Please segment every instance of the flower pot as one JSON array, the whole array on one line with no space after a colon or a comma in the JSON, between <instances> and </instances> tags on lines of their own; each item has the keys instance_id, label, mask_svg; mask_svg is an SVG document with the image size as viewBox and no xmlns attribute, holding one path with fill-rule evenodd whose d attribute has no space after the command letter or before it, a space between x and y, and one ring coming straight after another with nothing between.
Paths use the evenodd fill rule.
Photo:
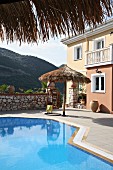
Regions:
<instances>
[{"instance_id":1,"label":"flower pot","mask_svg":"<svg viewBox=\"0 0 113 170\"><path fill-rule=\"evenodd\" d=\"M98 108L99 104L98 105L98 101L91 101L90 103L90 107L93 112L96 112Z\"/></svg>"},{"instance_id":2,"label":"flower pot","mask_svg":"<svg viewBox=\"0 0 113 170\"><path fill-rule=\"evenodd\" d=\"M76 88L76 85L74 81L71 86L71 88Z\"/></svg>"},{"instance_id":3,"label":"flower pot","mask_svg":"<svg viewBox=\"0 0 113 170\"><path fill-rule=\"evenodd\" d=\"M9 94L14 94L15 91L15 87L11 85L10 85L7 87Z\"/></svg>"}]
</instances>

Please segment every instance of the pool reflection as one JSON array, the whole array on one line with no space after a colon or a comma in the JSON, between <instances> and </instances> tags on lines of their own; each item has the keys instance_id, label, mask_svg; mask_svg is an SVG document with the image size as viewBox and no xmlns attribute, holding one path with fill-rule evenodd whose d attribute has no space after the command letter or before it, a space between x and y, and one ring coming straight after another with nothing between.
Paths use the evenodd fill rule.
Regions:
<instances>
[{"instance_id":1,"label":"pool reflection","mask_svg":"<svg viewBox=\"0 0 113 170\"><path fill-rule=\"evenodd\" d=\"M50 142L48 141L53 141L57 140L58 136L59 138L60 130L60 126L59 122L54 122L54 124L52 120L48 120L46 121L47 135L47 141Z\"/></svg>"},{"instance_id":2,"label":"pool reflection","mask_svg":"<svg viewBox=\"0 0 113 170\"><path fill-rule=\"evenodd\" d=\"M8 135L13 135L15 131L15 128L20 127L20 131L21 130L26 127L26 128L31 129L31 127L36 126L41 126L41 130L46 129L47 131L47 140L49 144L49 141L53 141L57 140L58 136L59 138L60 130L60 123L58 122L53 121L53 120L40 119L36 119L20 118L0 118L0 136L3 137L7 136Z\"/></svg>"}]
</instances>

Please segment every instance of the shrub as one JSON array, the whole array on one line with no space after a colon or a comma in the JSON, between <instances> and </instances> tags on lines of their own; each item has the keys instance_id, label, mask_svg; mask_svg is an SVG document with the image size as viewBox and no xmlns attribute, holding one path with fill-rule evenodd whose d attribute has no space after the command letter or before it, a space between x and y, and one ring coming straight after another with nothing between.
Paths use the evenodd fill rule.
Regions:
<instances>
[{"instance_id":1,"label":"shrub","mask_svg":"<svg viewBox=\"0 0 113 170\"><path fill-rule=\"evenodd\" d=\"M29 94L33 93L33 90L31 89L26 90L28 91L24 91L25 94Z\"/></svg>"},{"instance_id":2,"label":"shrub","mask_svg":"<svg viewBox=\"0 0 113 170\"><path fill-rule=\"evenodd\" d=\"M7 90L8 85L4 84L0 86L0 93L4 93L8 91Z\"/></svg>"}]
</instances>

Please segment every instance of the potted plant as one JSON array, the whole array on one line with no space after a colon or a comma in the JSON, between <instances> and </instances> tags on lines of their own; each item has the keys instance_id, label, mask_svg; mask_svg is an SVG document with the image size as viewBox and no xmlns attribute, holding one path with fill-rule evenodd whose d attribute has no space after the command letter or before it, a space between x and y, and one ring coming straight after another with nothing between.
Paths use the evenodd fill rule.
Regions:
<instances>
[{"instance_id":1,"label":"potted plant","mask_svg":"<svg viewBox=\"0 0 113 170\"><path fill-rule=\"evenodd\" d=\"M79 102L84 105L86 104L86 95L83 83L79 90L78 99Z\"/></svg>"},{"instance_id":2,"label":"potted plant","mask_svg":"<svg viewBox=\"0 0 113 170\"><path fill-rule=\"evenodd\" d=\"M47 87L47 82L41 82L42 88L42 90L45 94Z\"/></svg>"},{"instance_id":3,"label":"potted plant","mask_svg":"<svg viewBox=\"0 0 113 170\"><path fill-rule=\"evenodd\" d=\"M15 87L13 85L9 85L7 88L9 94L14 94L15 92Z\"/></svg>"}]
</instances>

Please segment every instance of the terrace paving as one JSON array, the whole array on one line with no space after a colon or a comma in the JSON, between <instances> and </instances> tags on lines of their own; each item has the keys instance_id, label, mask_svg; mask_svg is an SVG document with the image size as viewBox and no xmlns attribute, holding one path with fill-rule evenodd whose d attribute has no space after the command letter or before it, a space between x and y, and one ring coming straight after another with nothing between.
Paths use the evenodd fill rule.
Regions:
<instances>
[{"instance_id":1,"label":"terrace paving","mask_svg":"<svg viewBox=\"0 0 113 170\"><path fill-rule=\"evenodd\" d=\"M51 115L45 115L45 110L32 110L26 111L28 110L22 111L4 111L0 112L0 117L7 117L11 116L16 117L20 117L39 118L46 118L55 119L72 123L74 123L77 125L81 125L87 127L89 127L88 135L86 139L86 143L87 142L98 147L103 149L104 150L113 154L113 114L101 113L94 113L90 111L81 109L69 108L67 108L66 111L66 115L64 118L62 115L62 109L55 110L52 112L57 113L61 113L61 115L59 116L55 116L55 114Z\"/></svg>"}]
</instances>

